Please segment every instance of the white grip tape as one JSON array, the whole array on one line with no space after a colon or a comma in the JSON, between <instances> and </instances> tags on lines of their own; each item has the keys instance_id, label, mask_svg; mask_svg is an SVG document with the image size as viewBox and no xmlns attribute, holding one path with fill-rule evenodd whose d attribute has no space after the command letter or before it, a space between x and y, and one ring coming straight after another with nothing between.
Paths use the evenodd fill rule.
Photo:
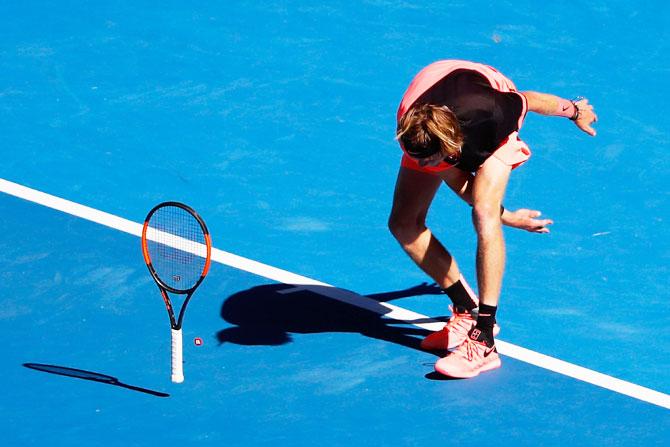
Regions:
<instances>
[{"instance_id":1,"label":"white grip tape","mask_svg":"<svg viewBox=\"0 0 670 447\"><path fill-rule=\"evenodd\" d=\"M183 366L183 358L182 335L182 330L171 329L172 337L171 349L172 353L171 376L172 382L176 383L180 383L184 381Z\"/></svg>"}]
</instances>

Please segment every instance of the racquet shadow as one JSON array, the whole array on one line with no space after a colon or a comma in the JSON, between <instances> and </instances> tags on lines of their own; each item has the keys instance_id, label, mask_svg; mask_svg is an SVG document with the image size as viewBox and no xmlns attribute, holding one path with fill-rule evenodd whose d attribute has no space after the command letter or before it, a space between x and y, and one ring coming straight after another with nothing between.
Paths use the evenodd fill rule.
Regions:
<instances>
[{"instance_id":1,"label":"racquet shadow","mask_svg":"<svg viewBox=\"0 0 670 447\"><path fill-rule=\"evenodd\" d=\"M441 293L437 286L424 283L414 287L398 291L368 295L365 309L323 295L339 289L310 286L310 290L305 290L298 286L287 284L276 284L257 286L231 295L223 302L220 314L222 318L233 326L223 329L216 334L220 344L229 343L251 346L255 345L274 346L291 343L293 334L305 334L335 332L358 333L364 336L400 345L420 351L420 342L430 331L410 326L404 322L384 317L390 310L379 303L407 297ZM426 378L435 380L444 378L429 373ZM357 295L343 290L355 299ZM433 318L446 321L447 317ZM323 294L318 292L323 288Z\"/></svg>"},{"instance_id":2,"label":"racquet shadow","mask_svg":"<svg viewBox=\"0 0 670 447\"><path fill-rule=\"evenodd\" d=\"M23 366L27 368L47 373L107 384L160 397L169 397L170 395L165 393L148 389L126 384L121 382L115 377L95 372L78 369L62 366L34 363L24 363Z\"/></svg>"}]
</instances>

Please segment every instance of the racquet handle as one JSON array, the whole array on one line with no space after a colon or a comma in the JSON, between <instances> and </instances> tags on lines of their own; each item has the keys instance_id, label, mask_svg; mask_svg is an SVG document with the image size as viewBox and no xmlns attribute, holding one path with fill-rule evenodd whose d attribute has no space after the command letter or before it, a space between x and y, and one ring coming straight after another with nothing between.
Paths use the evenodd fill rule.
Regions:
<instances>
[{"instance_id":1,"label":"racquet handle","mask_svg":"<svg viewBox=\"0 0 670 447\"><path fill-rule=\"evenodd\" d=\"M177 383L181 383L184 381L183 366L182 329L171 329L172 336L171 349L172 353L171 376L172 382Z\"/></svg>"}]
</instances>

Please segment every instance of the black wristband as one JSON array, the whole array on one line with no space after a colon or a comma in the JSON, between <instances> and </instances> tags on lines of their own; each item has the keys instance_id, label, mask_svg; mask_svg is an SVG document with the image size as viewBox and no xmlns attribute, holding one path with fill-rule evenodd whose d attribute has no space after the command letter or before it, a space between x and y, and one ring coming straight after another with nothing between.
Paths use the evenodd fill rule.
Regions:
<instances>
[{"instance_id":1,"label":"black wristband","mask_svg":"<svg viewBox=\"0 0 670 447\"><path fill-rule=\"evenodd\" d=\"M570 101L573 105L575 110L573 116L569 118L570 120L575 121L579 119L580 115L580 110L578 106L577 107L577 102L582 99L581 97L578 97Z\"/></svg>"}]
</instances>

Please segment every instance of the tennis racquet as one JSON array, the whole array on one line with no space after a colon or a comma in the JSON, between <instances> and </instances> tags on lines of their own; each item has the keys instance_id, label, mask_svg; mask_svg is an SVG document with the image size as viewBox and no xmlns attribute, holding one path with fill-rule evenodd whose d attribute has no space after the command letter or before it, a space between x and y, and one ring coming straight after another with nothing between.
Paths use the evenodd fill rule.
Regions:
<instances>
[{"instance_id":1,"label":"tennis racquet","mask_svg":"<svg viewBox=\"0 0 670 447\"><path fill-rule=\"evenodd\" d=\"M160 291L169 315L171 327L171 377L173 382L180 383L184 381L183 366L182 325L186 308L193 294L208 273L211 257L211 239L204 221L193 209L181 203L175 202L164 202L154 207L148 214L144 223L141 240L143 256L147 266ZM186 295L177 318L168 292L179 295Z\"/></svg>"}]
</instances>

